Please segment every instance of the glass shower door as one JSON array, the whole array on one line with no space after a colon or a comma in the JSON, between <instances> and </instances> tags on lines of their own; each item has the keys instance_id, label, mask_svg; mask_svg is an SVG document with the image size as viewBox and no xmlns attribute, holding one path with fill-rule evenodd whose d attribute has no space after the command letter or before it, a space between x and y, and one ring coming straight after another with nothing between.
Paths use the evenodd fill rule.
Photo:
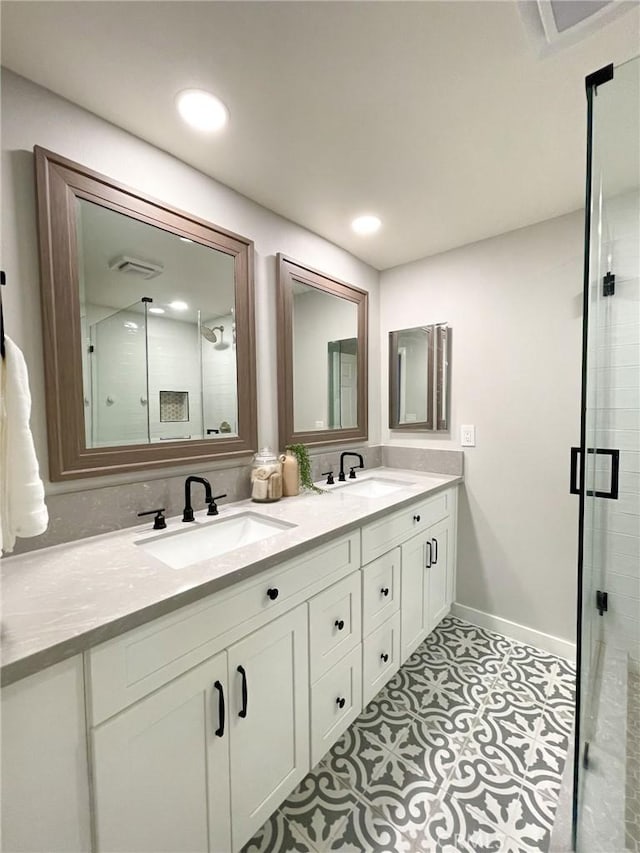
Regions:
<instances>
[{"instance_id":1,"label":"glass shower door","mask_svg":"<svg viewBox=\"0 0 640 853\"><path fill-rule=\"evenodd\" d=\"M93 322L90 326L90 336L91 414L91 446L95 447L146 443L150 441L149 419L147 313L147 302L141 301Z\"/></svg>"},{"instance_id":2,"label":"glass shower door","mask_svg":"<svg viewBox=\"0 0 640 853\"><path fill-rule=\"evenodd\" d=\"M604 69L587 79L588 116L587 213L585 268L583 359L583 410L580 447L572 450L572 489L580 495L578 686L574 788L574 838L577 851L614 851L631 849L625 820L630 756L627 749L627 698L634 681L630 675L640 664L640 366L640 58L619 67Z\"/></svg>"}]
</instances>

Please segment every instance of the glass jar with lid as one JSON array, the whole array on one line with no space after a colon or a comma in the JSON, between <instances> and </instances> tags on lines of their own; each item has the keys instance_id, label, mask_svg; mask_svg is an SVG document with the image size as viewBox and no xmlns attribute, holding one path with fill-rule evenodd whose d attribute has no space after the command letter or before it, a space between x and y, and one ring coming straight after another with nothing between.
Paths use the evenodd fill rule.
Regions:
<instances>
[{"instance_id":1,"label":"glass jar with lid","mask_svg":"<svg viewBox=\"0 0 640 853\"><path fill-rule=\"evenodd\" d=\"M279 500L282 496L282 465L275 453L270 448L266 447L261 449L255 454L251 469L251 499L257 502L273 502Z\"/></svg>"}]
</instances>

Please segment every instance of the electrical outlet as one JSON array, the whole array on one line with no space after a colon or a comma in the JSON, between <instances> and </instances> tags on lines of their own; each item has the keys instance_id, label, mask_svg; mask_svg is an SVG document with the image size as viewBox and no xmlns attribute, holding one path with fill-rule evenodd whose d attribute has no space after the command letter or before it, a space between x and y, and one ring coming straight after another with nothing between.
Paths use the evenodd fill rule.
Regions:
<instances>
[{"instance_id":1,"label":"electrical outlet","mask_svg":"<svg viewBox=\"0 0 640 853\"><path fill-rule=\"evenodd\" d=\"M473 447L476 445L475 436L475 425L462 425L460 429L461 429L461 445L464 447Z\"/></svg>"}]
</instances>

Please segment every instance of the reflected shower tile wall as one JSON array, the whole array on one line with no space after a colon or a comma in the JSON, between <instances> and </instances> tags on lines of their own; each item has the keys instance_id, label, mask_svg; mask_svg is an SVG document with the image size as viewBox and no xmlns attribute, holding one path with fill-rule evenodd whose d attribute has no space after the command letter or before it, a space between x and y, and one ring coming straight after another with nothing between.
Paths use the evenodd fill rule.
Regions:
<instances>
[{"instance_id":1,"label":"reflected shower tile wall","mask_svg":"<svg viewBox=\"0 0 640 853\"><path fill-rule=\"evenodd\" d=\"M617 501L602 499L595 502L592 516L587 517L588 528L595 528L593 563L597 572L603 564L607 568L603 586L609 594L609 608L603 623L605 640L609 645L627 650L636 667L640 662L640 476L640 256L637 240L639 202L637 196L631 194L608 202L607 209L611 239L606 248L612 257L611 269L616 276L615 294L601 299L594 322L599 326L599 345L594 355L591 377L597 383L594 444L599 447L620 449L619 497ZM596 462L596 488L609 489L609 461L604 457Z\"/></svg>"}]
</instances>

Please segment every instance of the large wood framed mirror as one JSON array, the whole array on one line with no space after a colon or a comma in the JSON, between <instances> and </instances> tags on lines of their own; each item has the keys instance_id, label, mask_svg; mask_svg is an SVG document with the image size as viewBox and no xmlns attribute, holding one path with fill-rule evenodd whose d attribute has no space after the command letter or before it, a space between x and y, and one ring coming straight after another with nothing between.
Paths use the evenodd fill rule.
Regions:
<instances>
[{"instance_id":1,"label":"large wood framed mirror","mask_svg":"<svg viewBox=\"0 0 640 853\"><path fill-rule=\"evenodd\" d=\"M294 443L313 445L352 441L367 440L367 391L368 373L367 350L368 324L368 294L364 291L316 271L279 253L277 285L278 321L278 388L279 434L281 447Z\"/></svg>"},{"instance_id":2,"label":"large wood framed mirror","mask_svg":"<svg viewBox=\"0 0 640 853\"><path fill-rule=\"evenodd\" d=\"M38 202L50 474L52 481L240 456L255 451L257 444L253 270L253 242L153 199L38 146L35 151Z\"/></svg>"}]
</instances>

